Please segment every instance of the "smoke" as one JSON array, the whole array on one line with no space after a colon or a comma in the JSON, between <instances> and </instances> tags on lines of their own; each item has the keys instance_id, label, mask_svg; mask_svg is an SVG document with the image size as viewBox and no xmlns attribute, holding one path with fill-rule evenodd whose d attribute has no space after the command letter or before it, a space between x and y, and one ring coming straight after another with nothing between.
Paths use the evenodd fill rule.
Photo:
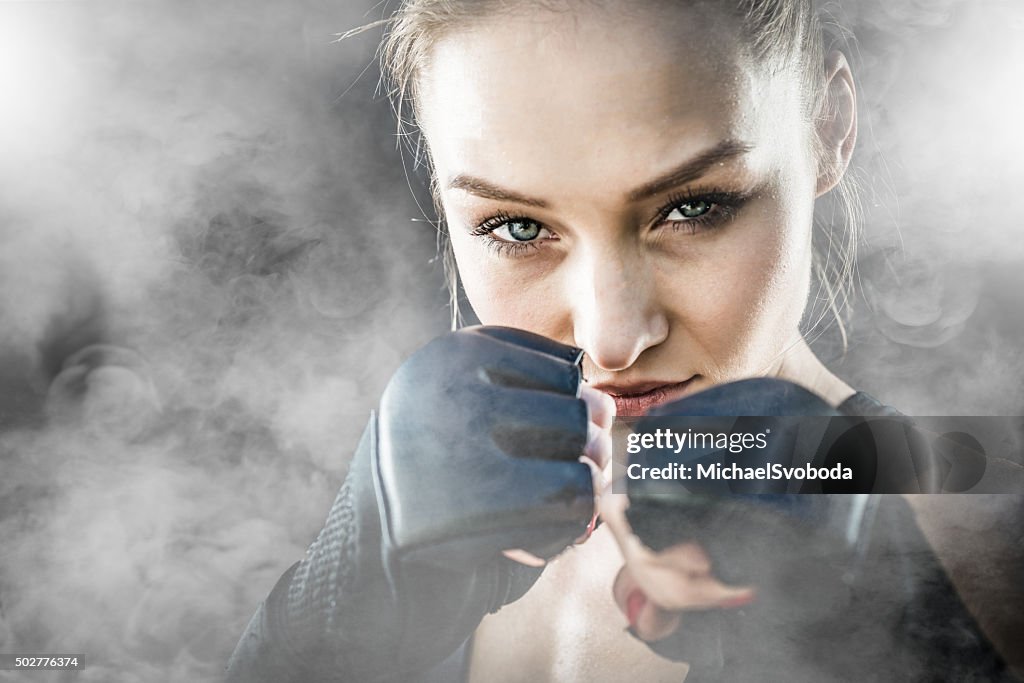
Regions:
<instances>
[{"instance_id":1,"label":"smoke","mask_svg":"<svg viewBox=\"0 0 1024 683\"><path fill-rule=\"evenodd\" d=\"M396 150L388 104L375 97L374 33L335 44L334 34L375 19L356 3L180 2L147 3L0 2L0 359L3 396L0 401L0 651L85 653L87 670L69 675L79 681L216 681L248 618L284 569L301 555L323 521L372 406L400 359L446 327L442 273L432 262L436 235L417 216ZM39 681L72 679L37 671ZM0 671L0 680L18 680L23 674Z\"/></svg>"},{"instance_id":2,"label":"smoke","mask_svg":"<svg viewBox=\"0 0 1024 683\"><path fill-rule=\"evenodd\" d=\"M375 97L374 32L335 44L333 34L376 19L373 1L161 0L152 2L0 2L0 611L0 652L85 652L88 669L68 676L36 672L37 681L215 681L254 607L315 535L343 476L348 456L387 378L408 353L443 330L448 320L432 228L409 219L419 216L398 156L388 106ZM1021 303L1024 205L1019 80L1024 10L1009 2L870 1L841 3L858 40L864 143L857 155L869 218L861 269L866 304L855 311L851 351L836 364L850 381L911 413L1005 413L1024 409Z\"/></svg>"},{"instance_id":3,"label":"smoke","mask_svg":"<svg viewBox=\"0 0 1024 683\"><path fill-rule=\"evenodd\" d=\"M1018 123L1024 111L1024 97L1017 86L1024 61L1024 12L1018 4L998 1L965 2L961 0L885 2L842 2L836 16L856 35L851 51L859 82L861 136L854 162L865 208L865 233L859 261L859 299L853 313L850 353L842 358L833 349L834 365L848 381L911 414L1019 414L1024 407L1024 358L1018 341L1024 325L1018 293L1024 285L1024 196L1017 189L1024 177L1024 133Z\"/></svg>"}]
</instances>

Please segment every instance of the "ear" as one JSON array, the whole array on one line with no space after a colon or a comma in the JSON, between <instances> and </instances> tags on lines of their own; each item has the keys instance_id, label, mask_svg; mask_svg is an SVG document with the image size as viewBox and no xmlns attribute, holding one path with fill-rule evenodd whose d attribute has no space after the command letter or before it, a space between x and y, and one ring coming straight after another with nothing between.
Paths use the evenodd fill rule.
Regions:
<instances>
[{"instance_id":1,"label":"ear","mask_svg":"<svg viewBox=\"0 0 1024 683\"><path fill-rule=\"evenodd\" d=\"M823 103L816 122L816 132L819 137L822 154L819 161L816 194L820 196L831 190L839 183L847 168L856 142L857 131L856 92L852 74L845 56L840 51L833 51L826 58L826 82Z\"/></svg>"}]
</instances>

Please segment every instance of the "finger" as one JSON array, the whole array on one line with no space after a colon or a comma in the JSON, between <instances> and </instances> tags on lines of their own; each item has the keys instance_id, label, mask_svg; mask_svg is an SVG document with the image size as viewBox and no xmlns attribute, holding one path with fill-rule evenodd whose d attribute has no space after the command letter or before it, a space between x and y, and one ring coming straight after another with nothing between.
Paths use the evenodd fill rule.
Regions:
<instances>
[{"instance_id":1,"label":"finger","mask_svg":"<svg viewBox=\"0 0 1024 683\"><path fill-rule=\"evenodd\" d=\"M647 641L661 640L675 631L682 621L685 625L685 610L668 609L651 600L641 583L633 576L628 567L623 567L618 573L613 584L613 598L625 617L634 634L641 639ZM742 599L735 597L720 599L709 594L703 599L694 602L690 609L699 610L737 608L752 601L753 597L745 594ZM699 577L694 580L694 591L706 592L708 587L700 585L710 577Z\"/></svg>"},{"instance_id":2,"label":"finger","mask_svg":"<svg viewBox=\"0 0 1024 683\"><path fill-rule=\"evenodd\" d=\"M520 389L503 389L482 397L490 403L495 425L491 430L494 442L508 454L520 458L539 458L553 460L576 461L584 452L588 439L588 423L587 406L583 401L570 396Z\"/></svg>"},{"instance_id":3,"label":"finger","mask_svg":"<svg viewBox=\"0 0 1024 683\"><path fill-rule=\"evenodd\" d=\"M613 443L610 431L598 428L591 422L588 427L588 441L583 454L585 456L596 464L601 469L606 469L612 460L613 448ZM604 487L599 488L594 490L602 491ZM610 478L610 467L608 474Z\"/></svg>"},{"instance_id":4,"label":"finger","mask_svg":"<svg viewBox=\"0 0 1024 683\"><path fill-rule=\"evenodd\" d=\"M588 466L591 472L593 484L593 489L595 493L595 507L594 512L596 517L598 514L599 496L609 483L606 477L605 470L600 467L595 461L588 456L584 455L579 458L579 462Z\"/></svg>"},{"instance_id":5,"label":"finger","mask_svg":"<svg viewBox=\"0 0 1024 683\"><path fill-rule=\"evenodd\" d=\"M698 610L721 608L734 608L753 602L756 596L755 588L751 586L727 586L711 573L695 573L687 570L682 563L672 566L668 557L659 557L657 564L635 561L626 565L651 602L663 609L671 611Z\"/></svg>"},{"instance_id":6,"label":"finger","mask_svg":"<svg viewBox=\"0 0 1024 683\"><path fill-rule=\"evenodd\" d=\"M499 515L496 524L505 528L502 532L510 546L527 550L540 557L549 558L554 557L587 533L595 512L595 501L593 471L589 465L579 461L569 462L552 461L534 458L509 458L509 476L522 484L509 491L499 488L492 492L497 499L493 508L505 510L505 514Z\"/></svg>"},{"instance_id":7,"label":"finger","mask_svg":"<svg viewBox=\"0 0 1024 683\"><path fill-rule=\"evenodd\" d=\"M580 398L585 401L589 409L589 420L602 429L610 429L613 423L616 411L614 400L610 396L591 387L583 385L580 390Z\"/></svg>"},{"instance_id":8,"label":"finger","mask_svg":"<svg viewBox=\"0 0 1024 683\"><path fill-rule=\"evenodd\" d=\"M672 611L720 609L735 608L752 603L757 596L754 587L735 587L724 584L718 578L711 574L698 575L679 573L657 588L657 599L651 598L659 607Z\"/></svg>"},{"instance_id":9,"label":"finger","mask_svg":"<svg viewBox=\"0 0 1024 683\"><path fill-rule=\"evenodd\" d=\"M676 612L669 612L661 609L652 603L647 603L640 612L634 630L638 638L647 641L656 641L667 637L677 630L683 620L683 614Z\"/></svg>"},{"instance_id":10,"label":"finger","mask_svg":"<svg viewBox=\"0 0 1024 683\"><path fill-rule=\"evenodd\" d=\"M604 472L593 460L586 456L581 456L579 461L590 468L593 482L593 490L595 491L594 512L584 532L573 542L580 545L589 539L596 527L598 518L598 492L602 491L609 484Z\"/></svg>"},{"instance_id":11,"label":"finger","mask_svg":"<svg viewBox=\"0 0 1024 683\"><path fill-rule=\"evenodd\" d=\"M488 362L479 369L489 383L497 386L544 391L549 391L576 397L580 390L581 372L579 367L563 359L530 349L503 343L497 343L477 338L475 342L488 344Z\"/></svg>"},{"instance_id":12,"label":"finger","mask_svg":"<svg viewBox=\"0 0 1024 683\"><path fill-rule=\"evenodd\" d=\"M546 560L521 549L511 549L502 551L502 555L509 559L531 567L542 567L546 564Z\"/></svg>"},{"instance_id":13,"label":"finger","mask_svg":"<svg viewBox=\"0 0 1024 683\"><path fill-rule=\"evenodd\" d=\"M706 609L735 606L754 600L755 590L752 586L732 586L725 584L713 575L711 564L703 550L695 543L679 544L658 553L651 551L633 536L623 550L626 565L649 597L657 605L668 610Z\"/></svg>"},{"instance_id":14,"label":"finger","mask_svg":"<svg viewBox=\"0 0 1024 683\"><path fill-rule=\"evenodd\" d=\"M647 641L659 640L668 636L678 628L681 618L680 613L663 609L648 599L647 595L632 576L627 568L623 567L618 573L613 584L613 594L615 602L626 618L629 627L638 638Z\"/></svg>"},{"instance_id":15,"label":"finger","mask_svg":"<svg viewBox=\"0 0 1024 683\"><path fill-rule=\"evenodd\" d=\"M543 336L523 330L509 327L495 326L477 326L464 329L465 331L487 336L512 344L534 350L562 360L574 365L578 364L582 358L583 353L581 349L563 344Z\"/></svg>"}]
</instances>

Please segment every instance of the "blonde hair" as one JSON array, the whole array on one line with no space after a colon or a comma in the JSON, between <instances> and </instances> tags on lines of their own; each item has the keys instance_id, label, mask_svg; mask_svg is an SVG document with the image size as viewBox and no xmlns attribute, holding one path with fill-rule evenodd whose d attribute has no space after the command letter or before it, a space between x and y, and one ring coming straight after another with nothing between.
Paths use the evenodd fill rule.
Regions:
<instances>
[{"instance_id":1,"label":"blonde hair","mask_svg":"<svg viewBox=\"0 0 1024 683\"><path fill-rule=\"evenodd\" d=\"M408 0L384 23L386 30L380 53L383 77L397 117L399 138L413 153L414 162L430 165L429 152L418 133L419 79L434 45L446 35L498 14L520 13L533 10L568 11L577 6L614 6L622 0ZM722 11L723 7L738 17L749 55L772 73L795 70L803 83L804 109L811 123L831 116L825 92L825 59L827 52L848 38L824 11L816 11L811 0L734 0L730 3L701 0L647 0L650 4L680 6L702 5ZM837 185L828 211L816 212L813 240L813 271L818 293L808 307L805 318L812 321L805 334L815 331L829 313L837 323L845 350L846 334L843 320L853 286L856 242L860 231L860 197L851 174L846 174ZM431 188L438 220L439 242L451 295L453 328L460 322L457 299L458 277L432 172ZM815 136L814 158L823 159L822 142Z\"/></svg>"}]
</instances>

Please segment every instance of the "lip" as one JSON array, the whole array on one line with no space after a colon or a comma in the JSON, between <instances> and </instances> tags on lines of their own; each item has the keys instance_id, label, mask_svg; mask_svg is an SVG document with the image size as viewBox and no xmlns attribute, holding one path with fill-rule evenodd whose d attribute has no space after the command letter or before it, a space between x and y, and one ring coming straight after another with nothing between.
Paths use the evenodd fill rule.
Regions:
<instances>
[{"instance_id":1,"label":"lip","mask_svg":"<svg viewBox=\"0 0 1024 683\"><path fill-rule=\"evenodd\" d=\"M699 377L695 375L681 382L661 382L657 381L628 384L624 385L608 384L597 384L592 387L611 396L615 403L617 416L641 416L656 406L676 400L685 396L693 383Z\"/></svg>"}]
</instances>

